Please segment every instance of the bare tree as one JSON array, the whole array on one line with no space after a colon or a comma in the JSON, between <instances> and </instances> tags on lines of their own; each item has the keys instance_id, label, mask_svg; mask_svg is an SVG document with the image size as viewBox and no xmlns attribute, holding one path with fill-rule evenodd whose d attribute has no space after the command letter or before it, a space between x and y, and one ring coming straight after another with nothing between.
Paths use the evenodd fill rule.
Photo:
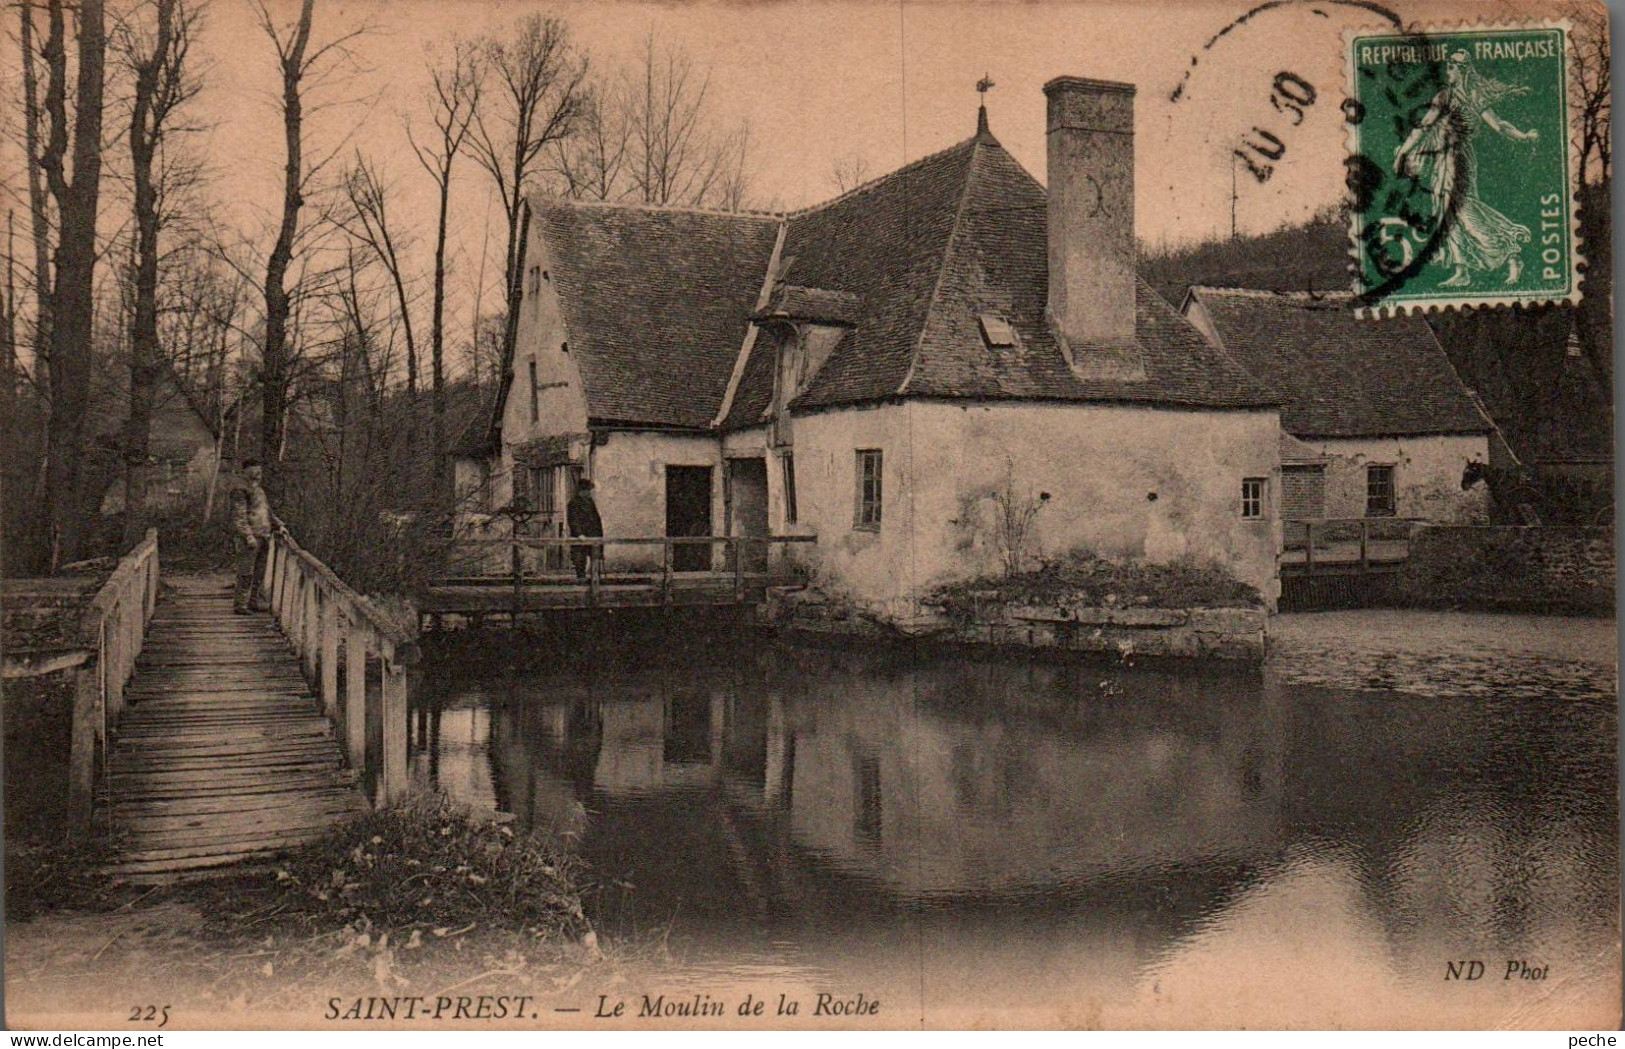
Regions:
<instances>
[{"instance_id":1,"label":"bare tree","mask_svg":"<svg viewBox=\"0 0 1625 1049\"><path fill-rule=\"evenodd\" d=\"M395 293L396 305L406 344L407 388L409 402L415 405L418 386L418 359L406 278L395 235L391 229L388 210L389 188L379 175L376 168L358 153L343 180L343 188L348 206L346 213L338 217L339 224L352 238L366 247L386 272Z\"/></svg>"},{"instance_id":2,"label":"bare tree","mask_svg":"<svg viewBox=\"0 0 1625 1049\"><path fill-rule=\"evenodd\" d=\"M51 297L50 236L51 225L50 202L44 182L44 165L40 139L40 130L43 119L38 96L38 57L35 53L32 0L24 0L18 5L19 21L19 40L24 90L25 147L27 154L27 173L32 237L35 261L33 269L35 304L33 343L36 370L48 366L50 338Z\"/></svg>"},{"instance_id":3,"label":"bare tree","mask_svg":"<svg viewBox=\"0 0 1625 1049\"><path fill-rule=\"evenodd\" d=\"M574 134L553 143L552 156L553 173L562 184L563 194L569 199L610 200L618 199L629 190L625 176L629 148L628 109L625 99L624 83L613 79L603 79L585 88L586 97Z\"/></svg>"},{"instance_id":4,"label":"bare tree","mask_svg":"<svg viewBox=\"0 0 1625 1049\"><path fill-rule=\"evenodd\" d=\"M846 193L869 180L870 174L869 161L861 153L853 152L838 158L832 166L828 179L838 195Z\"/></svg>"},{"instance_id":5,"label":"bare tree","mask_svg":"<svg viewBox=\"0 0 1625 1049\"><path fill-rule=\"evenodd\" d=\"M300 232L300 215L308 185L323 163L307 163L304 151L305 91L319 81L325 61L348 57L348 44L369 30L365 25L340 35L319 47L311 47L314 0L302 0L296 22L292 26L278 23L263 0L253 0L258 26L275 47L281 84L280 98L285 154L281 217L275 242L266 263L264 282L264 328L261 368L262 402L261 441L267 487L280 493L279 460L285 440L284 430L295 358L290 346L289 330L292 296L287 282Z\"/></svg>"},{"instance_id":6,"label":"bare tree","mask_svg":"<svg viewBox=\"0 0 1625 1049\"><path fill-rule=\"evenodd\" d=\"M96 237L102 156L102 129L106 36L103 0L82 0L79 6L72 142L72 180L64 168L69 142L67 32L63 0L48 0L48 33L45 49L48 77L44 110L49 130L41 162L59 216L51 302L49 460L42 503L50 529L48 550L36 553L36 561L50 568L77 555L82 530L80 449L89 397L94 316L94 272L98 255Z\"/></svg>"},{"instance_id":7,"label":"bare tree","mask_svg":"<svg viewBox=\"0 0 1625 1049\"><path fill-rule=\"evenodd\" d=\"M129 403L123 438L126 501L125 538L127 545L139 534L146 497L151 422L157 379L162 360L158 331L160 238L163 221L161 195L178 191L188 176L175 169L155 168L155 158L170 129L170 117L197 92L197 82L187 75L186 60L199 12L177 0L155 0L155 22L150 35L134 18L121 25L114 44L134 76L134 94L128 138L132 162L134 239L132 255L133 306L129 338Z\"/></svg>"},{"instance_id":8,"label":"bare tree","mask_svg":"<svg viewBox=\"0 0 1625 1049\"><path fill-rule=\"evenodd\" d=\"M1582 187L1593 172L1605 182L1609 177L1611 168L1611 55L1607 10L1599 5L1582 3L1571 5L1568 14L1575 27L1571 40L1571 67L1574 86L1579 99L1578 128L1579 135L1577 172Z\"/></svg>"},{"instance_id":9,"label":"bare tree","mask_svg":"<svg viewBox=\"0 0 1625 1049\"><path fill-rule=\"evenodd\" d=\"M437 186L438 198L431 313L432 439L434 499L441 500L446 492L446 396L444 366L445 325L444 320L446 255L451 175L455 159L461 151L478 108L483 81L483 68L476 48L466 40L455 41L445 61L431 67L430 111L435 133L424 145L416 142L408 124L408 137L418 158Z\"/></svg>"},{"instance_id":10,"label":"bare tree","mask_svg":"<svg viewBox=\"0 0 1625 1049\"><path fill-rule=\"evenodd\" d=\"M486 89L475 112L468 143L475 161L491 176L502 199L508 232L504 277L509 315L515 317L521 288L518 272L521 262L521 219L525 194L539 173L538 160L548 145L571 134L583 107L587 60L574 46L566 22L530 14L515 29L497 31L483 40L479 51L486 71Z\"/></svg>"},{"instance_id":11,"label":"bare tree","mask_svg":"<svg viewBox=\"0 0 1625 1049\"><path fill-rule=\"evenodd\" d=\"M14 251L15 245L15 213L7 210L6 248L4 262L4 282L0 289L0 417L10 421L15 418L15 398L17 386L17 333L18 299L15 277Z\"/></svg>"},{"instance_id":12,"label":"bare tree","mask_svg":"<svg viewBox=\"0 0 1625 1049\"><path fill-rule=\"evenodd\" d=\"M626 166L636 198L646 203L738 206L748 190L749 127L742 124L731 132L719 133L712 127L708 71L699 68L688 54L674 45L660 46L652 32L646 38L641 64L622 94L627 111L628 155Z\"/></svg>"}]
</instances>

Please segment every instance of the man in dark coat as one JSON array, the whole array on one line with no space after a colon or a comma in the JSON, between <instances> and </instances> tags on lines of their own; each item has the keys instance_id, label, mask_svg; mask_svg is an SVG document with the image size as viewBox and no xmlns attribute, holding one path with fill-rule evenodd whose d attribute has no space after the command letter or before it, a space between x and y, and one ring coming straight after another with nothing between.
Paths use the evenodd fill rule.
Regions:
<instances>
[{"instance_id":1,"label":"man in dark coat","mask_svg":"<svg viewBox=\"0 0 1625 1049\"><path fill-rule=\"evenodd\" d=\"M272 516L262 484L262 466L256 459L245 459L241 465L240 474L230 493L230 521L234 539L234 559L237 579L234 595L234 612L241 615L266 608L261 597L261 585L265 572L272 526Z\"/></svg>"},{"instance_id":2,"label":"man in dark coat","mask_svg":"<svg viewBox=\"0 0 1625 1049\"><path fill-rule=\"evenodd\" d=\"M601 517L593 497L593 481L583 478L577 482L576 491L567 506L567 525L571 537L600 537L604 535ZM600 560L600 572L603 547L599 545L571 547L571 557L578 579L586 579L591 561L596 558Z\"/></svg>"}]
</instances>

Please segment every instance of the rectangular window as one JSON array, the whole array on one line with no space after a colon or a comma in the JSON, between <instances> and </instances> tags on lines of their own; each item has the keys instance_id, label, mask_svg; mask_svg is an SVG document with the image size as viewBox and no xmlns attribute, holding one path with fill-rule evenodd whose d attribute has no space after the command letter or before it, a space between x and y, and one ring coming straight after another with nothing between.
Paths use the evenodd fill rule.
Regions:
<instances>
[{"instance_id":1,"label":"rectangular window","mask_svg":"<svg viewBox=\"0 0 1625 1049\"><path fill-rule=\"evenodd\" d=\"M1394 465L1374 465L1367 466L1367 494L1366 517L1394 517L1396 512Z\"/></svg>"},{"instance_id":2,"label":"rectangular window","mask_svg":"<svg viewBox=\"0 0 1625 1049\"><path fill-rule=\"evenodd\" d=\"M531 469L531 489L533 493L534 507L539 513L546 515L555 513L557 509L557 467L550 466Z\"/></svg>"},{"instance_id":3,"label":"rectangular window","mask_svg":"<svg viewBox=\"0 0 1625 1049\"><path fill-rule=\"evenodd\" d=\"M785 520L786 524L796 524L798 519L794 462L793 453L785 452L781 457L784 494Z\"/></svg>"},{"instance_id":4,"label":"rectangular window","mask_svg":"<svg viewBox=\"0 0 1625 1049\"><path fill-rule=\"evenodd\" d=\"M879 530L882 518L882 451L877 449L861 449L856 452L857 476L857 489L855 527L860 529Z\"/></svg>"},{"instance_id":5,"label":"rectangular window","mask_svg":"<svg viewBox=\"0 0 1625 1049\"><path fill-rule=\"evenodd\" d=\"M536 423L539 419L539 390L536 359L532 357L529 361L530 401L530 414L531 422Z\"/></svg>"},{"instance_id":6,"label":"rectangular window","mask_svg":"<svg viewBox=\"0 0 1625 1049\"><path fill-rule=\"evenodd\" d=\"M1241 516L1245 519L1260 519L1266 517L1267 478L1245 478L1242 482Z\"/></svg>"}]
</instances>

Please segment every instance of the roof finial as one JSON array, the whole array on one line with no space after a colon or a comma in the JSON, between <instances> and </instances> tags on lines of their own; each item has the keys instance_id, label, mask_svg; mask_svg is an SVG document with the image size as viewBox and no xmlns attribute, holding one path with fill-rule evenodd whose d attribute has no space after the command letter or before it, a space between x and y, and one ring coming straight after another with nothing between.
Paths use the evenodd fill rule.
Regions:
<instances>
[{"instance_id":1,"label":"roof finial","mask_svg":"<svg viewBox=\"0 0 1625 1049\"><path fill-rule=\"evenodd\" d=\"M996 86L989 75L985 73L983 78L976 83L976 89L982 100L979 105L977 134L980 136L989 134L989 127L985 99L987 91Z\"/></svg>"}]
</instances>

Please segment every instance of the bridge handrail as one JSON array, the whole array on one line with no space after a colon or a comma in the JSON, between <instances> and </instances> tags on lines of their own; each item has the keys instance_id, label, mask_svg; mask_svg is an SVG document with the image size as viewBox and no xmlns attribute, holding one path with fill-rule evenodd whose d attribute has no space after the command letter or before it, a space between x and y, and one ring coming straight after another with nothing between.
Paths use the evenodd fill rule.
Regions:
<instances>
[{"instance_id":1,"label":"bridge handrail","mask_svg":"<svg viewBox=\"0 0 1625 1049\"><path fill-rule=\"evenodd\" d=\"M350 767L365 776L375 807L397 803L407 792L407 726L411 668L420 660L415 636L346 584L328 566L299 546L281 520L273 521L264 581L273 617L299 656L306 676L320 696L324 712L341 738ZM383 746L375 756L368 746L369 724L379 724ZM377 658L379 683L376 692L367 686L368 655ZM338 681L342 640L345 687L341 705Z\"/></svg>"},{"instance_id":2,"label":"bridge handrail","mask_svg":"<svg viewBox=\"0 0 1625 1049\"><path fill-rule=\"evenodd\" d=\"M514 545L534 547L585 547L615 545L659 545L766 544L815 543L818 537L811 535L716 535L712 536L626 537L556 537L540 536L456 537L452 545L481 544L509 546Z\"/></svg>"},{"instance_id":3,"label":"bridge handrail","mask_svg":"<svg viewBox=\"0 0 1625 1049\"><path fill-rule=\"evenodd\" d=\"M79 641L89 656L77 665L69 757L69 820L75 834L89 831L98 751L106 768L106 746L110 730L116 726L124 707L124 690L134 672L157 601L160 573L157 529L148 529L142 541L123 557L82 613L78 626Z\"/></svg>"}]
</instances>

